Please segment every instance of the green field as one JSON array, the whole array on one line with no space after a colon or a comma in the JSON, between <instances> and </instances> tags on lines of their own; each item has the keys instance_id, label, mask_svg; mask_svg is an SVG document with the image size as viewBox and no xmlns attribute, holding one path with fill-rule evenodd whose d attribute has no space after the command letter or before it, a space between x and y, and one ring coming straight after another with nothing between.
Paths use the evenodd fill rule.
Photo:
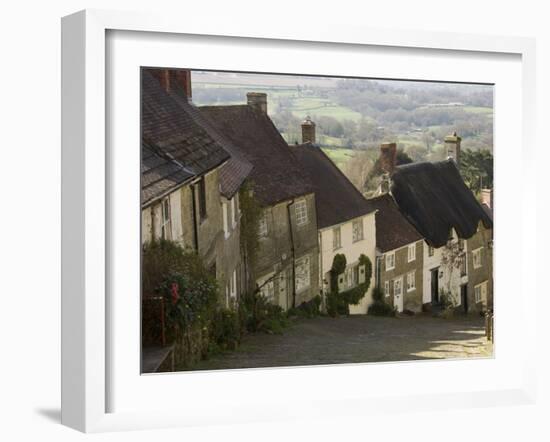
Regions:
<instances>
[{"instance_id":1,"label":"green field","mask_svg":"<svg viewBox=\"0 0 550 442\"><path fill-rule=\"evenodd\" d=\"M466 112L473 113L483 114L492 115L494 110L490 107L472 106L465 106L461 108Z\"/></svg>"},{"instance_id":2,"label":"green field","mask_svg":"<svg viewBox=\"0 0 550 442\"><path fill-rule=\"evenodd\" d=\"M353 158L355 152L351 149L343 148L339 148L323 147L322 149L327 156L341 169L349 160Z\"/></svg>"},{"instance_id":3,"label":"green field","mask_svg":"<svg viewBox=\"0 0 550 442\"><path fill-rule=\"evenodd\" d=\"M323 146L336 147L346 147L345 143L345 139L341 138L334 137L327 135L318 135L317 138L317 142Z\"/></svg>"},{"instance_id":4,"label":"green field","mask_svg":"<svg viewBox=\"0 0 550 442\"><path fill-rule=\"evenodd\" d=\"M288 108L297 118L304 118L307 116L313 117L328 116L332 117L340 121L347 120L359 121L361 118L361 114L350 109L349 108L337 105L329 100L324 98L310 97L306 98L297 98L292 100L292 105Z\"/></svg>"}]
</instances>

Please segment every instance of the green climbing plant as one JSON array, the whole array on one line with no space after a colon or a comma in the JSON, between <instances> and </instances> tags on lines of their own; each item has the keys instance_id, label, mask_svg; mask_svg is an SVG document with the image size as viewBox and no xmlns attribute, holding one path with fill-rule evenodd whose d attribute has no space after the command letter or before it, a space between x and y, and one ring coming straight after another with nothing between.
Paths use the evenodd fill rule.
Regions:
<instances>
[{"instance_id":1,"label":"green climbing plant","mask_svg":"<svg viewBox=\"0 0 550 442\"><path fill-rule=\"evenodd\" d=\"M363 282L348 290L339 292L338 276L345 272L347 261L344 254L336 254L330 272L330 291L327 297L327 312L330 316L349 315L349 305L357 305L364 297L370 286L372 275L372 262L366 255L361 254L359 258L359 267L358 271L364 273L361 277Z\"/></svg>"}]
</instances>

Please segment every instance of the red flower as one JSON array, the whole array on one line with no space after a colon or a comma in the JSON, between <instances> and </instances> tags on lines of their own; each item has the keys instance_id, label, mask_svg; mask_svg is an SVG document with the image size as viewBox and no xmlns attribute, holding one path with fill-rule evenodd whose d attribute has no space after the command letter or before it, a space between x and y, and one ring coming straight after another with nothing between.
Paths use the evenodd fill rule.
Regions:
<instances>
[{"instance_id":1,"label":"red flower","mask_svg":"<svg viewBox=\"0 0 550 442\"><path fill-rule=\"evenodd\" d=\"M179 298L179 288L178 283L174 282L173 282L171 286L171 290L172 304L175 305Z\"/></svg>"}]
</instances>

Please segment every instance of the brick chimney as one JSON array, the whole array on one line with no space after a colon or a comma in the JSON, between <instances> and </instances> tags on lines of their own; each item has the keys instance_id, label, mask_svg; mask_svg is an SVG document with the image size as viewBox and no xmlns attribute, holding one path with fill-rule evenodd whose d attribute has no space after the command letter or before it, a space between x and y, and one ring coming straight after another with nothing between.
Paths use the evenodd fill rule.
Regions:
<instances>
[{"instance_id":1,"label":"brick chimney","mask_svg":"<svg viewBox=\"0 0 550 442\"><path fill-rule=\"evenodd\" d=\"M396 165L397 151L397 147L396 143L382 143L380 149L380 166L384 173L392 175Z\"/></svg>"},{"instance_id":2,"label":"brick chimney","mask_svg":"<svg viewBox=\"0 0 550 442\"><path fill-rule=\"evenodd\" d=\"M190 103L192 100L191 71L184 69L149 69L149 71L159 82L162 88L167 92L174 92L183 95Z\"/></svg>"},{"instance_id":3,"label":"brick chimney","mask_svg":"<svg viewBox=\"0 0 550 442\"><path fill-rule=\"evenodd\" d=\"M481 189L481 203L487 205L491 210L493 207L493 189L483 188L485 189Z\"/></svg>"},{"instance_id":4,"label":"brick chimney","mask_svg":"<svg viewBox=\"0 0 550 442\"><path fill-rule=\"evenodd\" d=\"M305 120L301 123L302 133L302 143L308 143L316 144L316 126L309 116L306 116Z\"/></svg>"},{"instance_id":5,"label":"brick chimney","mask_svg":"<svg viewBox=\"0 0 550 442\"><path fill-rule=\"evenodd\" d=\"M255 109L260 111L265 114L267 114L267 93L249 92L247 94L247 104Z\"/></svg>"},{"instance_id":6,"label":"brick chimney","mask_svg":"<svg viewBox=\"0 0 550 442\"><path fill-rule=\"evenodd\" d=\"M456 132L451 135L446 136L444 140L445 144L445 148L447 153L447 158L450 158L454 160L457 166L461 165L460 164L461 137L458 136Z\"/></svg>"},{"instance_id":7,"label":"brick chimney","mask_svg":"<svg viewBox=\"0 0 550 442\"><path fill-rule=\"evenodd\" d=\"M175 69L171 71L171 87L174 91L179 92L185 96L190 103L192 99L191 70Z\"/></svg>"}]
</instances>

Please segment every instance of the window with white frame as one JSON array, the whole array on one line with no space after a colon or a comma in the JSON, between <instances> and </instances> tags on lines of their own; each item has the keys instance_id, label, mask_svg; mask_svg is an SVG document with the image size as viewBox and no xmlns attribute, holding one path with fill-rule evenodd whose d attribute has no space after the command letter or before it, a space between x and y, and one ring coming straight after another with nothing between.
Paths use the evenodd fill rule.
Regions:
<instances>
[{"instance_id":1,"label":"window with white frame","mask_svg":"<svg viewBox=\"0 0 550 442\"><path fill-rule=\"evenodd\" d=\"M352 226L352 234L353 238L352 241L355 242L360 241L364 239L363 230L363 219L353 221Z\"/></svg>"},{"instance_id":2,"label":"window with white frame","mask_svg":"<svg viewBox=\"0 0 550 442\"><path fill-rule=\"evenodd\" d=\"M338 289L341 291L345 290L345 284L344 286L345 277L345 273L343 273L338 276Z\"/></svg>"},{"instance_id":3,"label":"window with white frame","mask_svg":"<svg viewBox=\"0 0 550 442\"><path fill-rule=\"evenodd\" d=\"M359 266L357 265L347 267L345 271L346 289L349 289L357 286L359 282Z\"/></svg>"},{"instance_id":4,"label":"window with white frame","mask_svg":"<svg viewBox=\"0 0 550 442\"><path fill-rule=\"evenodd\" d=\"M386 272L395 268L395 252L388 252L386 255Z\"/></svg>"},{"instance_id":5,"label":"window with white frame","mask_svg":"<svg viewBox=\"0 0 550 442\"><path fill-rule=\"evenodd\" d=\"M229 238L230 234L228 226L228 206L227 202L223 201L222 204L222 215L223 229L225 238Z\"/></svg>"},{"instance_id":6,"label":"window with white frame","mask_svg":"<svg viewBox=\"0 0 550 442\"><path fill-rule=\"evenodd\" d=\"M414 271L407 273L407 292L414 291L416 288L416 272Z\"/></svg>"},{"instance_id":7,"label":"window with white frame","mask_svg":"<svg viewBox=\"0 0 550 442\"><path fill-rule=\"evenodd\" d=\"M465 253L464 255L460 257L460 266L461 276L466 276L467 274L467 261Z\"/></svg>"},{"instance_id":8,"label":"window with white frame","mask_svg":"<svg viewBox=\"0 0 550 442\"><path fill-rule=\"evenodd\" d=\"M477 303L486 302L487 298L488 281L484 281L474 287L474 292L475 302Z\"/></svg>"},{"instance_id":9,"label":"window with white frame","mask_svg":"<svg viewBox=\"0 0 550 442\"><path fill-rule=\"evenodd\" d=\"M473 263L474 270L479 268L482 267L482 247L479 248L472 251Z\"/></svg>"},{"instance_id":10,"label":"window with white frame","mask_svg":"<svg viewBox=\"0 0 550 442\"><path fill-rule=\"evenodd\" d=\"M235 202L236 196L231 199L231 215L232 227L234 230L237 224L236 203L235 205Z\"/></svg>"},{"instance_id":11,"label":"window with white frame","mask_svg":"<svg viewBox=\"0 0 550 442\"><path fill-rule=\"evenodd\" d=\"M333 228L332 233L333 231L333 250L335 250L341 248L341 228L339 227L335 227L337 228Z\"/></svg>"},{"instance_id":12,"label":"window with white frame","mask_svg":"<svg viewBox=\"0 0 550 442\"><path fill-rule=\"evenodd\" d=\"M299 292L306 289L310 286L311 281L310 280L311 276L310 265L310 261L311 261L309 256L306 256L296 260L295 265L295 281L296 291Z\"/></svg>"},{"instance_id":13,"label":"window with white frame","mask_svg":"<svg viewBox=\"0 0 550 442\"><path fill-rule=\"evenodd\" d=\"M474 288L474 292L475 302L477 303L481 302L481 285L476 285Z\"/></svg>"},{"instance_id":14,"label":"window with white frame","mask_svg":"<svg viewBox=\"0 0 550 442\"><path fill-rule=\"evenodd\" d=\"M268 232L267 216L265 212L265 210L260 217L259 220L258 231L259 237L263 237L267 236Z\"/></svg>"},{"instance_id":15,"label":"window with white frame","mask_svg":"<svg viewBox=\"0 0 550 442\"><path fill-rule=\"evenodd\" d=\"M356 268L358 269L357 284L361 284L365 283L366 275L366 265L360 265Z\"/></svg>"},{"instance_id":16,"label":"window with white frame","mask_svg":"<svg viewBox=\"0 0 550 442\"><path fill-rule=\"evenodd\" d=\"M162 215L161 224L161 235L162 239L171 239L170 211L170 201L168 196L167 198L163 199L161 205L161 217Z\"/></svg>"},{"instance_id":17,"label":"window with white frame","mask_svg":"<svg viewBox=\"0 0 550 442\"><path fill-rule=\"evenodd\" d=\"M403 280L401 277L394 280L394 296L398 296L402 295L402 286Z\"/></svg>"},{"instance_id":18,"label":"window with white frame","mask_svg":"<svg viewBox=\"0 0 550 442\"><path fill-rule=\"evenodd\" d=\"M416 258L416 243L408 245L408 262L411 262L415 260Z\"/></svg>"},{"instance_id":19,"label":"window with white frame","mask_svg":"<svg viewBox=\"0 0 550 442\"><path fill-rule=\"evenodd\" d=\"M345 271L346 281L346 288L350 288L353 287L353 270L351 267L347 267Z\"/></svg>"},{"instance_id":20,"label":"window with white frame","mask_svg":"<svg viewBox=\"0 0 550 442\"><path fill-rule=\"evenodd\" d=\"M487 300L487 293L488 285L487 281L486 281L481 284L481 298L483 302L486 302Z\"/></svg>"},{"instance_id":21,"label":"window with white frame","mask_svg":"<svg viewBox=\"0 0 550 442\"><path fill-rule=\"evenodd\" d=\"M353 277L353 285L354 287L358 285L359 283L359 265L355 265L352 269Z\"/></svg>"},{"instance_id":22,"label":"window with white frame","mask_svg":"<svg viewBox=\"0 0 550 442\"><path fill-rule=\"evenodd\" d=\"M298 201L295 204L295 211L296 223L299 227L308 223L308 219L307 206L305 199L303 199Z\"/></svg>"},{"instance_id":23,"label":"window with white frame","mask_svg":"<svg viewBox=\"0 0 550 442\"><path fill-rule=\"evenodd\" d=\"M389 297L390 295L390 281L385 281L384 284L384 292L386 297Z\"/></svg>"}]
</instances>

